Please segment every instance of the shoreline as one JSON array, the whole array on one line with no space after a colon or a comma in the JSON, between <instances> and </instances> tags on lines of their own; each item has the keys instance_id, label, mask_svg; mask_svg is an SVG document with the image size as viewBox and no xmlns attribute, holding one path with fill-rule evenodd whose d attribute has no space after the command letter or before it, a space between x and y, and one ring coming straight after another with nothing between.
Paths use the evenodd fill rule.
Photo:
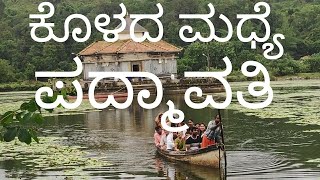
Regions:
<instances>
[{"instance_id":1,"label":"shoreline","mask_svg":"<svg viewBox=\"0 0 320 180\"><path fill-rule=\"evenodd\" d=\"M0 85L0 92L5 92L24 91L35 91L42 87L46 86L50 86L48 82L32 81L22 81L24 82L20 82L2 83ZM272 82L283 81L287 81L306 80L320 80L320 72L318 73L301 73L293 75L281 76L273 77L272 79L270 76ZM233 76L228 76L228 82L250 82L250 80L243 80L243 77ZM169 91L171 90L166 90Z\"/></svg>"}]
</instances>

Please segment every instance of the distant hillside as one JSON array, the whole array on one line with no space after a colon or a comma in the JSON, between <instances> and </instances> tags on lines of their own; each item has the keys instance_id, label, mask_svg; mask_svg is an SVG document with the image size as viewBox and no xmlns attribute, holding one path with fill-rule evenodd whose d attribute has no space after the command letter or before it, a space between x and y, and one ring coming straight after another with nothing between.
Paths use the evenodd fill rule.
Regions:
<instances>
[{"instance_id":1,"label":"distant hillside","mask_svg":"<svg viewBox=\"0 0 320 180\"><path fill-rule=\"evenodd\" d=\"M0 0L0 68L6 70L0 73L0 83L19 80L34 79L34 70L71 70L74 65L70 63L70 53L76 53L94 41L102 39L102 34L95 30L93 23L96 16L103 13L112 14L120 12L119 4L123 2L130 13L157 13L156 2L163 4L165 14L161 19L165 29L164 40L186 49L179 60L179 72L186 70L198 70L205 69L206 59L202 55L203 51L210 51L213 68L223 68L221 57L227 55L233 58L234 69L238 70L243 62L247 60L257 60L264 62L261 56L261 50L251 50L248 44L241 43L235 38L230 42L223 44L213 42L208 44L196 43L191 44L182 42L179 37L179 28L188 23L205 34L208 34L208 27L201 21L178 20L178 14L205 13L209 10L206 5L210 2L216 7L216 14L212 19L218 33L223 34L226 28L218 17L220 13L226 15L232 22L235 29L237 24L236 14L253 13L254 4L260 1L252 0L130 0L121 1L117 0L49 0L54 4L56 11L51 21L56 24L55 34L61 37L65 33L62 29L64 21L69 14L80 13L90 18L93 28L93 33L89 41L82 43L77 43L70 39L64 43L49 42L45 43L37 43L30 38L29 14L38 12L38 4L44 1L34 0ZM320 0L269 0L272 12L268 19L272 27L272 33L283 33L286 38L283 42L286 54L282 62L277 64L265 62L266 66L276 75L283 75L301 72L308 72L319 71L320 47ZM259 35L263 33L261 22L253 21L244 27L245 32L257 31ZM140 23L153 34L157 33L157 28L152 21L145 20ZM310 60L303 61L298 59L310 55ZM115 27L120 21L112 21L110 27Z\"/></svg>"}]
</instances>

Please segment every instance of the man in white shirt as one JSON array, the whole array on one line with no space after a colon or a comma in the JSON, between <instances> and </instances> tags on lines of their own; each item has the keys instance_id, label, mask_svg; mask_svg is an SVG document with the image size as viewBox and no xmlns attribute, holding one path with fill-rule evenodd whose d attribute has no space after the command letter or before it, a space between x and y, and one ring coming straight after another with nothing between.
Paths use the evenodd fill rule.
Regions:
<instances>
[{"instance_id":1,"label":"man in white shirt","mask_svg":"<svg viewBox=\"0 0 320 180\"><path fill-rule=\"evenodd\" d=\"M168 151L172 151L176 148L174 148L175 146L173 137L173 133L172 132L168 132L170 133L167 135L167 149Z\"/></svg>"},{"instance_id":2,"label":"man in white shirt","mask_svg":"<svg viewBox=\"0 0 320 180\"><path fill-rule=\"evenodd\" d=\"M164 129L164 134L163 132L161 137L160 144L160 148L165 150L166 148L167 150L167 136L169 132L165 130Z\"/></svg>"}]
</instances>

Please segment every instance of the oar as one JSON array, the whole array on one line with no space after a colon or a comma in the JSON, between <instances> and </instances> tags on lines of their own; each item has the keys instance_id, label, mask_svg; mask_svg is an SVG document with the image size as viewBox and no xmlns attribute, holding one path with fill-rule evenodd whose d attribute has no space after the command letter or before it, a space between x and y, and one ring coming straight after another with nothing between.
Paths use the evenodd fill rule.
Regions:
<instances>
[{"instance_id":1,"label":"oar","mask_svg":"<svg viewBox=\"0 0 320 180\"><path fill-rule=\"evenodd\" d=\"M223 126L221 126L221 136L223 145L224 153L225 168L225 179L227 175L227 160L226 151L224 137L223 130ZM222 118L221 113L219 108L218 110L218 114L220 118L220 122L222 125ZM220 160L220 157L219 158Z\"/></svg>"}]
</instances>

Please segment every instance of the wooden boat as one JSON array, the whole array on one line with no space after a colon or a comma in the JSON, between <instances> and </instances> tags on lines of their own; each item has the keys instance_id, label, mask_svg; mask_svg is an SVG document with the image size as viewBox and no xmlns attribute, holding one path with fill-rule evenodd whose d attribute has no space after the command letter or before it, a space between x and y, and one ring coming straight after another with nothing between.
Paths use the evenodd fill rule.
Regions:
<instances>
[{"instance_id":1,"label":"wooden boat","mask_svg":"<svg viewBox=\"0 0 320 180\"><path fill-rule=\"evenodd\" d=\"M222 162L224 159L224 153L221 149L216 146L210 146L207 148L197 150L185 151L168 151L157 148L157 152L162 156L170 160L177 161L186 162L192 164L204 166L209 166L215 168L219 168L220 159ZM222 167L222 164L220 164L220 167Z\"/></svg>"}]
</instances>

